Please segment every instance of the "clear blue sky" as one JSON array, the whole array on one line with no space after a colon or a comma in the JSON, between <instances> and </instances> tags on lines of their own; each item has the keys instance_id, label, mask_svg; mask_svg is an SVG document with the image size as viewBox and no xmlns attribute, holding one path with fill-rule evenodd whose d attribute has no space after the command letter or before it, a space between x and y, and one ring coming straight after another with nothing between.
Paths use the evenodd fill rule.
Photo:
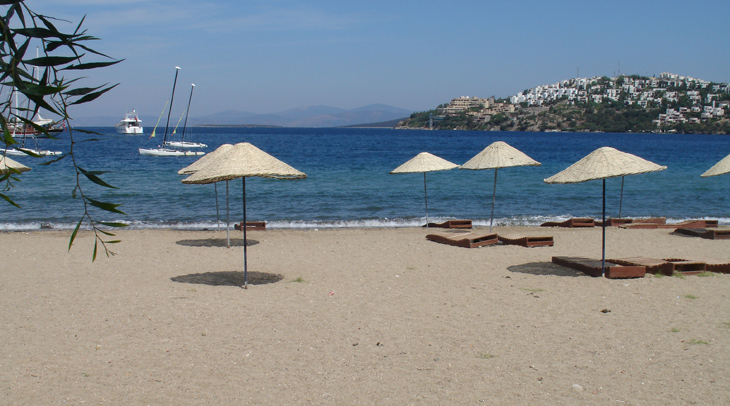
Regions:
<instances>
[{"instance_id":1,"label":"clear blue sky","mask_svg":"<svg viewBox=\"0 0 730 406\"><path fill-rule=\"evenodd\" d=\"M197 116L228 110L268 113L320 104L348 109L379 103L421 112L460 96L505 97L534 86L579 76L611 76L620 73L652 76L666 71L716 82L730 82L730 58L727 36L730 1L627 1L467 0L447 2L439 1L245 0L28 0L28 4L38 12L76 22L86 15L85 28L100 40L93 47L125 62L91 73L85 85L120 82L118 88L91 105L71 110L74 116L120 115L133 106L142 114L158 116L170 94L176 64L181 67L175 105L185 104L191 83L196 83L192 115Z\"/></svg>"}]
</instances>

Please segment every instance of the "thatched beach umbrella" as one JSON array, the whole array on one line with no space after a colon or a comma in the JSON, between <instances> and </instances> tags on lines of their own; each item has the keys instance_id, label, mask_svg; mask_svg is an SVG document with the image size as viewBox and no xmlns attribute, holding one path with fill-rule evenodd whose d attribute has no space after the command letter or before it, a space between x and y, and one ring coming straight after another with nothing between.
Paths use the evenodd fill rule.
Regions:
<instances>
[{"instance_id":1,"label":"thatched beach umbrella","mask_svg":"<svg viewBox=\"0 0 730 406\"><path fill-rule=\"evenodd\" d=\"M602 249L602 277L605 273L605 245L606 211L605 195L607 178L620 177L664 170L666 166L659 165L634 155L620 151L610 147L601 147L557 174L544 180L548 184L560 183L564 184L571 183L579 183L599 179L603 179L603 202Z\"/></svg>"},{"instance_id":2,"label":"thatched beach umbrella","mask_svg":"<svg viewBox=\"0 0 730 406\"><path fill-rule=\"evenodd\" d=\"M194 173L201 169L217 158L220 155L233 147L231 144L223 144L212 152L205 155L186 167L178 171L178 175L189 175ZM228 182L226 182L226 213L227 215L226 220L227 228L226 226L227 236L227 246L230 247L230 237L229 232L230 224L228 215L229 211L228 206ZM217 183L214 183L214 190L216 202L216 224L219 224L218 196L217 193Z\"/></svg>"},{"instance_id":3,"label":"thatched beach umbrella","mask_svg":"<svg viewBox=\"0 0 730 406\"><path fill-rule=\"evenodd\" d=\"M258 177L282 179L305 179L306 175L249 143L240 143L220 154L217 158L181 182L188 184L205 184L242 178L243 212L244 270L244 287L247 287L247 273L246 214L246 177Z\"/></svg>"},{"instance_id":4,"label":"thatched beach umbrella","mask_svg":"<svg viewBox=\"0 0 730 406\"><path fill-rule=\"evenodd\" d=\"M502 141L498 141L491 144L460 167L462 169L480 170L487 169L495 169L493 190L492 209L490 219L490 233L492 229L496 196L497 174L499 168L513 167L518 166L540 166L541 164L515 148Z\"/></svg>"},{"instance_id":5,"label":"thatched beach umbrella","mask_svg":"<svg viewBox=\"0 0 730 406\"><path fill-rule=\"evenodd\" d=\"M14 160L3 155L0 155L0 174L4 175L8 173L15 172L26 172L32 169Z\"/></svg>"},{"instance_id":6,"label":"thatched beach umbrella","mask_svg":"<svg viewBox=\"0 0 730 406\"><path fill-rule=\"evenodd\" d=\"M428 227L429 221L428 212L426 172L449 170L459 167L458 165L427 152L421 152L413 158L398 167L389 173L391 174L408 173L423 173L424 181L425 211L426 209L426 226Z\"/></svg>"},{"instance_id":7,"label":"thatched beach umbrella","mask_svg":"<svg viewBox=\"0 0 730 406\"><path fill-rule=\"evenodd\" d=\"M726 173L730 173L730 155L728 155L713 166L700 176L703 177L707 177L721 175Z\"/></svg>"}]
</instances>

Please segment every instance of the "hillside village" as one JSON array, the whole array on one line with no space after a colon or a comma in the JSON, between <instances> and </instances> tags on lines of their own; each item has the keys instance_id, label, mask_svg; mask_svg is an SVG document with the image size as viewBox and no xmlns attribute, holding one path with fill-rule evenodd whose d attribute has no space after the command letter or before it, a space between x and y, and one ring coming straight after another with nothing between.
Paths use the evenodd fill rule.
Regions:
<instances>
[{"instance_id":1,"label":"hillside village","mask_svg":"<svg viewBox=\"0 0 730 406\"><path fill-rule=\"evenodd\" d=\"M518 93L506 99L499 100L465 96L453 99L448 103L428 112L415 113L395 128L411 128L522 131L571 131L642 132L717 133L730 134L730 122L726 115L730 109L730 86L726 83L714 83L690 77L669 73L661 73L659 77L619 76L614 78L602 77L568 79L554 84L538 86Z\"/></svg>"}]
</instances>

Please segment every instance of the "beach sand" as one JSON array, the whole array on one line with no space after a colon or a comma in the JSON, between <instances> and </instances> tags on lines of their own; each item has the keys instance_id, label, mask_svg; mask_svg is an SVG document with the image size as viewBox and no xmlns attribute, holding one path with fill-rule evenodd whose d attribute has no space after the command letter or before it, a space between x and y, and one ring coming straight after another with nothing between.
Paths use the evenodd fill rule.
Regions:
<instances>
[{"instance_id":1,"label":"beach sand","mask_svg":"<svg viewBox=\"0 0 730 406\"><path fill-rule=\"evenodd\" d=\"M243 254L241 233L232 231L234 247L225 248L225 231L122 230L117 233L122 242L111 247L117 254L109 259L101 253L92 264L92 234L82 233L68 253L69 232L54 231L1 233L0 322L0 405L202 405L496 405L730 405L730 275L614 279L594 278L550 263L552 255L601 257L601 229L495 228L504 235L554 235L555 247L492 246L475 249L453 247L425 240L426 228L249 231L248 263L251 286L240 289ZM730 260L730 242L672 235L671 230L629 230L610 228L607 233L607 257L709 257Z\"/></svg>"}]
</instances>

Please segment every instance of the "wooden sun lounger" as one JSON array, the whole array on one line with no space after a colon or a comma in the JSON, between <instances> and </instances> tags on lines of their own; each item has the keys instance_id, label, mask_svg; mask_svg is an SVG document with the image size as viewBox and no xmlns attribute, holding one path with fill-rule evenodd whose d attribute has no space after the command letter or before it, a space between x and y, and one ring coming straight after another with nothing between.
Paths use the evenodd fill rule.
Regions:
<instances>
[{"instance_id":1,"label":"wooden sun lounger","mask_svg":"<svg viewBox=\"0 0 730 406\"><path fill-rule=\"evenodd\" d=\"M648 229L657 229L655 228L670 229L672 228L677 229L688 228L692 229L703 228L718 228L718 220L687 220L682 222L674 224L664 224L642 223L632 223L619 226L625 228Z\"/></svg>"},{"instance_id":2,"label":"wooden sun lounger","mask_svg":"<svg viewBox=\"0 0 730 406\"><path fill-rule=\"evenodd\" d=\"M659 217L657 218L649 218L627 219L623 219L611 218L606 220L606 226L620 226L628 224L651 224L662 225L666 224L666 217ZM604 222L597 221L595 226L602 226Z\"/></svg>"},{"instance_id":3,"label":"wooden sun lounger","mask_svg":"<svg viewBox=\"0 0 730 406\"><path fill-rule=\"evenodd\" d=\"M547 222L540 225L543 227L566 227L570 228L581 227L595 227L595 220L590 218L574 218L561 222Z\"/></svg>"},{"instance_id":4,"label":"wooden sun lounger","mask_svg":"<svg viewBox=\"0 0 730 406\"><path fill-rule=\"evenodd\" d=\"M436 228L460 229L468 229L472 228L472 220L450 220L440 223L429 223L423 227Z\"/></svg>"},{"instance_id":5,"label":"wooden sun lounger","mask_svg":"<svg viewBox=\"0 0 730 406\"><path fill-rule=\"evenodd\" d=\"M707 239L730 239L730 229L718 229L696 228L676 228L675 233L691 236L699 237Z\"/></svg>"},{"instance_id":6,"label":"wooden sun lounger","mask_svg":"<svg viewBox=\"0 0 730 406\"><path fill-rule=\"evenodd\" d=\"M708 258L692 258L688 259L680 258L659 259L639 257L630 258L610 259L611 262L629 266L632 265L645 266L647 272L654 274L662 274L671 276L675 273L680 273L686 275L692 275L707 271L711 272L726 273L730 273L730 262Z\"/></svg>"},{"instance_id":7,"label":"wooden sun lounger","mask_svg":"<svg viewBox=\"0 0 730 406\"><path fill-rule=\"evenodd\" d=\"M248 221L250 222L246 222L246 226L247 230L266 230L266 222L264 221ZM242 221L241 223L234 224L234 229L237 230L242 230L242 223L243 225Z\"/></svg>"},{"instance_id":8,"label":"wooden sun lounger","mask_svg":"<svg viewBox=\"0 0 730 406\"><path fill-rule=\"evenodd\" d=\"M726 260L720 260L712 258L707 258L699 257L693 259L697 261L701 261L705 263L705 271L711 272L722 273L726 274L730 273L730 261Z\"/></svg>"},{"instance_id":9,"label":"wooden sun lounger","mask_svg":"<svg viewBox=\"0 0 730 406\"><path fill-rule=\"evenodd\" d=\"M552 246L554 245L554 241L552 236L535 236L512 238L499 235L498 240L502 243L508 245L517 245L525 247L531 247Z\"/></svg>"},{"instance_id":10,"label":"wooden sun lounger","mask_svg":"<svg viewBox=\"0 0 730 406\"><path fill-rule=\"evenodd\" d=\"M470 233L452 233L430 234L426 235L426 238L431 241L459 247L470 248L475 248L490 245L498 244L498 237L496 233L487 234L483 233L476 233L472 232Z\"/></svg>"},{"instance_id":11,"label":"wooden sun lounger","mask_svg":"<svg viewBox=\"0 0 730 406\"><path fill-rule=\"evenodd\" d=\"M602 261L598 260L580 257L571 257L553 256L552 263L574 269L594 277L601 277ZM607 260L605 264L605 277L613 279L622 278L635 278L644 277L646 272L646 266L638 265L620 265Z\"/></svg>"}]
</instances>

